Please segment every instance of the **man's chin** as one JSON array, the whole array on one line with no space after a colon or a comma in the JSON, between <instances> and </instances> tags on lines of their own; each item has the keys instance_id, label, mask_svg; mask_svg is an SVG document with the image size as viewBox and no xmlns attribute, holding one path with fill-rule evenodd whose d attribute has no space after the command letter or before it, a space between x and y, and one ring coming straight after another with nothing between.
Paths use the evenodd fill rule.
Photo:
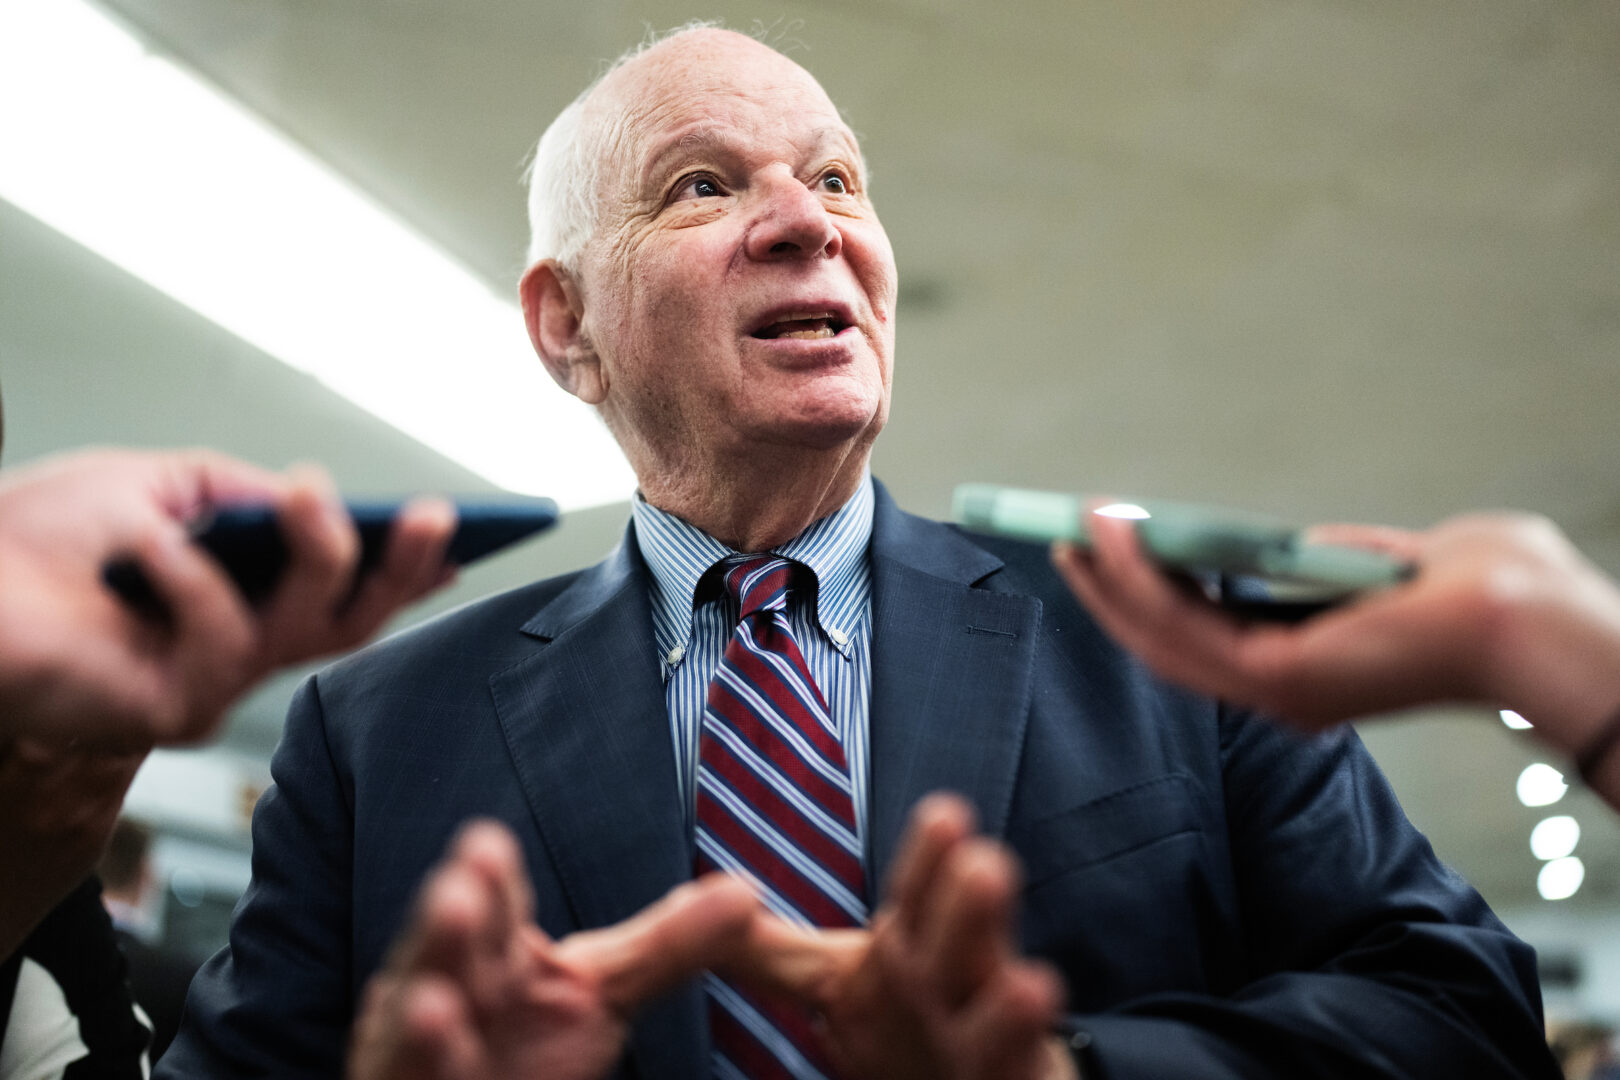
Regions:
<instances>
[{"instance_id":1,"label":"man's chin","mask_svg":"<svg viewBox=\"0 0 1620 1080\"><path fill-rule=\"evenodd\" d=\"M869 448L886 423L888 410L886 401L875 406L870 403L857 404L850 402L841 407L822 407L801 409L791 416L779 418L763 432L761 442L801 450L834 451L841 448L853 450Z\"/></svg>"}]
</instances>

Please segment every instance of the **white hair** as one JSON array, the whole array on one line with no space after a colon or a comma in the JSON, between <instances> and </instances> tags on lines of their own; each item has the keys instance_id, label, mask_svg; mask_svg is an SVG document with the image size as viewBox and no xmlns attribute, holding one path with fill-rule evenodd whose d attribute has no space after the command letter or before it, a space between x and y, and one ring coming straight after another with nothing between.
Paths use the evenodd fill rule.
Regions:
<instances>
[{"instance_id":1,"label":"white hair","mask_svg":"<svg viewBox=\"0 0 1620 1080\"><path fill-rule=\"evenodd\" d=\"M578 270L578 261L597 224L597 195L604 165L601 125L584 123L585 104L592 93L611 73L670 38L695 30L720 27L718 20L696 20L662 33L649 33L647 38L612 61L551 123L539 140L527 169L528 207L531 233L527 262L528 266L550 258L572 273Z\"/></svg>"}]
</instances>

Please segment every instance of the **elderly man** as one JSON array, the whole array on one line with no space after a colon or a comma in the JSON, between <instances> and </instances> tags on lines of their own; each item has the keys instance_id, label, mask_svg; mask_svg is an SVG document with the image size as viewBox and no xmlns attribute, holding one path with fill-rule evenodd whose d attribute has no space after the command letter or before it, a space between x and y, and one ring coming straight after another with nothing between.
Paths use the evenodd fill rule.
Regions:
<instances>
[{"instance_id":1,"label":"elderly man","mask_svg":"<svg viewBox=\"0 0 1620 1080\"><path fill-rule=\"evenodd\" d=\"M339 1071L362 988L375 973L349 1065L357 1076L966 1077L1469 1077L1556 1076L1542 1042L1533 958L1415 834L1353 735L1308 742L1160 683L1102 636L1035 548L973 539L902 513L867 475L868 453L889 412L897 274L854 137L808 72L746 36L696 28L632 54L560 116L542 140L533 171L535 244L521 295L535 348L560 385L598 408L635 467L641 488L625 543L597 567L487 600L336 666L299 692L255 826L255 875L226 949L198 976L168 1076L331 1075ZM723 878L675 888L709 868L745 876L781 921L763 917ZM495 818L464 833L413 911L408 899L462 819Z\"/></svg>"}]
</instances>

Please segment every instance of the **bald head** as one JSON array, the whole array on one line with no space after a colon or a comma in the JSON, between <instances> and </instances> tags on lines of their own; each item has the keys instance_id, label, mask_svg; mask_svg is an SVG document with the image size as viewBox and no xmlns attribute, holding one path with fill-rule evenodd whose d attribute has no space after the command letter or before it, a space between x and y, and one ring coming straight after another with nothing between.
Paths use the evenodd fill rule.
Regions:
<instances>
[{"instance_id":1,"label":"bald head","mask_svg":"<svg viewBox=\"0 0 1620 1080\"><path fill-rule=\"evenodd\" d=\"M709 26L684 29L636 52L611 68L585 96L587 114L609 122L615 117L655 103L654 97L673 78L694 95L737 90L741 85L738 72L750 72L749 90L758 92L762 71L771 73L784 89L809 86L825 100L825 95L812 76L794 61L755 39L734 31Z\"/></svg>"},{"instance_id":2,"label":"bald head","mask_svg":"<svg viewBox=\"0 0 1620 1080\"><path fill-rule=\"evenodd\" d=\"M528 202L531 230L528 264L551 259L573 272L599 221L601 203L627 167L635 136L666 119L660 115L670 104L669 94L659 92L675 81L695 97L705 92L744 93L739 71L756 73L746 92L758 92L757 71L768 70L775 91L818 98L830 112L836 113L824 91L807 71L777 51L742 33L706 25L681 28L626 52L559 114L538 142L530 169Z\"/></svg>"}]
</instances>

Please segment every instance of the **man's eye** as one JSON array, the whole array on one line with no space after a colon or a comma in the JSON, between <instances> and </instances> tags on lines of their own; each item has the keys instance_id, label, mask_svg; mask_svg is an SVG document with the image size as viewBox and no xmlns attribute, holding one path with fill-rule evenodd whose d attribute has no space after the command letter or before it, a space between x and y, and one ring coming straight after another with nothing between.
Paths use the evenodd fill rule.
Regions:
<instances>
[{"instance_id":1,"label":"man's eye","mask_svg":"<svg viewBox=\"0 0 1620 1080\"><path fill-rule=\"evenodd\" d=\"M705 175L696 175L684 179L677 188L674 194L674 200L714 198L724 194L718 182L712 177Z\"/></svg>"},{"instance_id":2,"label":"man's eye","mask_svg":"<svg viewBox=\"0 0 1620 1080\"><path fill-rule=\"evenodd\" d=\"M835 194L849 194L849 186L843 177L836 173L828 173L821 178L822 189Z\"/></svg>"}]
</instances>

